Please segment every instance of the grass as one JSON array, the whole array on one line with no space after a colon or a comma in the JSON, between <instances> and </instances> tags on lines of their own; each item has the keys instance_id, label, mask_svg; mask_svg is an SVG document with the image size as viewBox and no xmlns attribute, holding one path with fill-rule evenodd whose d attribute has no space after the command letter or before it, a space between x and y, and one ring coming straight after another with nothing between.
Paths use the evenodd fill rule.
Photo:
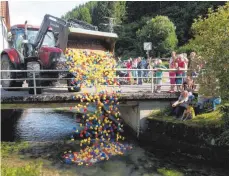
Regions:
<instances>
[{"instance_id":1,"label":"grass","mask_svg":"<svg viewBox=\"0 0 229 176\"><path fill-rule=\"evenodd\" d=\"M21 150L29 147L29 146L28 142L1 142L1 156L2 158L7 157L12 154L16 154Z\"/></svg>"},{"instance_id":2,"label":"grass","mask_svg":"<svg viewBox=\"0 0 229 176\"><path fill-rule=\"evenodd\" d=\"M164 168L161 168L157 169L157 172L163 175L164 176L183 176L184 174L178 171L170 169Z\"/></svg>"},{"instance_id":3,"label":"grass","mask_svg":"<svg viewBox=\"0 0 229 176\"><path fill-rule=\"evenodd\" d=\"M22 164L22 162L21 161L13 162L15 161L15 157L18 153L19 151L28 147L29 147L29 144L26 142L1 142L1 161L2 159L1 168L1 175L6 176L36 176L41 175L41 173L42 163L30 163Z\"/></svg>"},{"instance_id":4,"label":"grass","mask_svg":"<svg viewBox=\"0 0 229 176\"><path fill-rule=\"evenodd\" d=\"M51 176L49 175L55 176L59 176L61 172L58 172L55 168L51 168L50 165L49 161L39 159L33 160L35 159L28 158L23 155L19 155L19 152L24 149L30 147L29 143L25 142L1 142L1 175L4 176L41 176L39 175L46 176ZM68 174L61 174L62 175L70 175Z\"/></svg>"},{"instance_id":5,"label":"grass","mask_svg":"<svg viewBox=\"0 0 229 176\"><path fill-rule=\"evenodd\" d=\"M159 120L164 121L175 123L182 123L190 126L194 126L205 127L203 126L210 127L220 127L223 125L224 125L223 115L218 108L218 109L214 111L209 113L205 113L195 116L196 117L190 120L184 121L183 121L173 118L175 117L169 116L165 113L168 113L168 109L160 110L154 110L150 115L148 118L149 120L151 119L155 119Z\"/></svg>"},{"instance_id":6,"label":"grass","mask_svg":"<svg viewBox=\"0 0 229 176\"><path fill-rule=\"evenodd\" d=\"M14 166L7 164L2 164L1 169L1 175L4 176L37 176L41 175L42 163L31 163L21 166Z\"/></svg>"}]
</instances>

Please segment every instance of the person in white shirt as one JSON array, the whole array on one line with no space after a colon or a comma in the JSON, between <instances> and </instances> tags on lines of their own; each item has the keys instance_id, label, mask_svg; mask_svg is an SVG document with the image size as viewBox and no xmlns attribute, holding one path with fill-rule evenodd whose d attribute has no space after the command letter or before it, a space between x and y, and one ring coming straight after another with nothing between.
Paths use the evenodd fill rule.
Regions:
<instances>
[{"instance_id":1,"label":"person in white shirt","mask_svg":"<svg viewBox=\"0 0 229 176\"><path fill-rule=\"evenodd\" d=\"M135 70L131 72L133 73L132 74L134 78L134 84L137 84L136 80L137 80L138 75L138 71L136 70ZM132 69L137 69L138 59L137 58L133 60L132 65Z\"/></svg>"},{"instance_id":2,"label":"person in white shirt","mask_svg":"<svg viewBox=\"0 0 229 176\"><path fill-rule=\"evenodd\" d=\"M173 109L174 107L173 112L176 117L177 118L178 118L182 117L184 110L188 107L188 103L189 97L190 95L191 97L192 93L185 90L186 91L182 91L177 101L172 104Z\"/></svg>"}]
</instances>

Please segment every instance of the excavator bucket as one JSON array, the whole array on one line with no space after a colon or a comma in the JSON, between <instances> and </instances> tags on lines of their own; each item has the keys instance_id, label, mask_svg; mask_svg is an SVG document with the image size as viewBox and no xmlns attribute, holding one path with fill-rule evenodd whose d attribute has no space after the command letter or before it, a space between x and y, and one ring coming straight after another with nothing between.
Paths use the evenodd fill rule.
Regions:
<instances>
[{"instance_id":1,"label":"excavator bucket","mask_svg":"<svg viewBox=\"0 0 229 176\"><path fill-rule=\"evenodd\" d=\"M87 50L92 51L97 53L100 52L109 52L114 53L115 43L118 37L117 34L113 33L103 32L94 30L90 30L79 28L69 27L68 39L67 44L67 48L72 49L79 50Z\"/></svg>"}]
</instances>

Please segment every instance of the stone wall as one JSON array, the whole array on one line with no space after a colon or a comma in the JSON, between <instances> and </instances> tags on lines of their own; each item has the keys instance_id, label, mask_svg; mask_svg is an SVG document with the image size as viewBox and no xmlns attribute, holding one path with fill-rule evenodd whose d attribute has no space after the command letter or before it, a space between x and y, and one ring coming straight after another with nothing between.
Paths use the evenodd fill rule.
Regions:
<instances>
[{"instance_id":1,"label":"stone wall","mask_svg":"<svg viewBox=\"0 0 229 176\"><path fill-rule=\"evenodd\" d=\"M227 166L227 163L229 163L229 146L220 146L216 144L216 139L222 132L222 128L218 127L218 128L213 127L197 126L188 126L182 123L175 123L157 120L155 119L149 119L148 122L148 126L147 130L140 134L139 139L141 144L144 145L150 146L151 150L157 149L164 150L168 152L176 152L192 157L205 160L205 161L212 162L221 166Z\"/></svg>"}]
</instances>

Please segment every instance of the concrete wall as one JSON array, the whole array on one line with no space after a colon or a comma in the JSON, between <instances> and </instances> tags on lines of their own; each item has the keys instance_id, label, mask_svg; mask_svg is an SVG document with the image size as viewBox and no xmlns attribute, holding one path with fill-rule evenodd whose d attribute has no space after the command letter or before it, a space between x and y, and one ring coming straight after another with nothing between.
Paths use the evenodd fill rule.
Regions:
<instances>
[{"instance_id":1,"label":"concrete wall","mask_svg":"<svg viewBox=\"0 0 229 176\"><path fill-rule=\"evenodd\" d=\"M140 114L139 110L139 106L138 102L126 102L126 104L121 104L119 108L121 115L122 118L126 124L132 128L132 129L136 134L137 135L138 130L139 132L139 118Z\"/></svg>"},{"instance_id":2,"label":"concrete wall","mask_svg":"<svg viewBox=\"0 0 229 176\"><path fill-rule=\"evenodd\" d=\"M119 108L121 115L122 119L124 120L126 124L130 126L136 134L138 136L140 132L141 132L147 129L147 125L146 122L147 118L153 110L159 110L164 108L168 106L170 102L170 100L159 100L161 101L156 100L152 100L150 101L144 101L132 102L128 101L124 104L121 104Z\"/></svg>"}]
</instances>

